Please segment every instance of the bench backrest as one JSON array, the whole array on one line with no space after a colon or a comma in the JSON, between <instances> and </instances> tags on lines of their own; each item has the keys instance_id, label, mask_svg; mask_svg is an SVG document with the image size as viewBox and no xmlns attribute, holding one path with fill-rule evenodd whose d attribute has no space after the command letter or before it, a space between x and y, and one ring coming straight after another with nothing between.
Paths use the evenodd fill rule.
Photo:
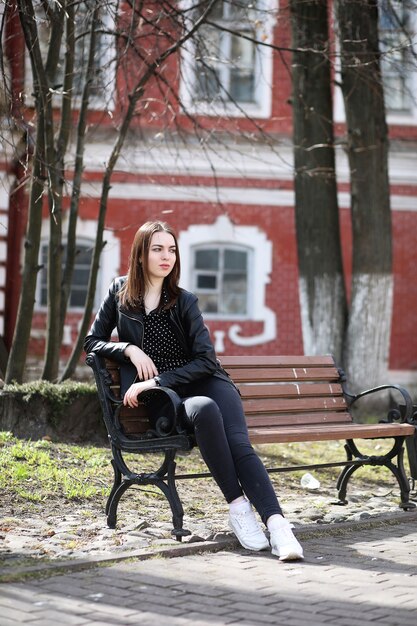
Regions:
<instances>
[{"instance_id":1,"label":"bench backrest","mask_svg":"<svg viewBox=\"0 0 417 626\"><path fill-rule=\"evenodd\" d=\"M236 356L221 358L222 365L237 385L241 394L249 428L288 427L298 427L328 424L347 424L353 422L344 396L339 373L332 356ZM250 436L255 441L257 436Z\"/></svg>"},{"instance_id":2,"label":"bench backrest","mask_svg":"<svg viewBox=\"0 0 417 626\"><path fill-rule=\"evenodd\" d=\"M296 426L300 427L327 424L346 424L352 421L343 392L339 372L331 356L235 356L221 358L222 365L237 385L241 394L249 429L259 428ZM122 407L118 414L118 418L124 432L128 435L140 435L149 429L149 414L147 408L142 404L136 409ZM115 398L120 399L120 383L119 368L116 362L105 359L105 365L110 377L109 389Z\"/></svg>"}]
</instances>

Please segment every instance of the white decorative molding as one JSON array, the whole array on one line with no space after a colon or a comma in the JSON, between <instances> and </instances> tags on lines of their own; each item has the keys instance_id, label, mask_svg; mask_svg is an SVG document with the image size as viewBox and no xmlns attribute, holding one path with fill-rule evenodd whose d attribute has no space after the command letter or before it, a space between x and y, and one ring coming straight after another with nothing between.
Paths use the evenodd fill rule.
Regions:
<instances>
[{"instance_id":1,"label":"white decorative molding","mask_svg":"<svg viewBox=\"0 0 417 626\"><path fill-rule=\"evenodd\" d=\"M236 204L246 206L267 206L278 209L281 207L294 208L295 198L293 190L286 190L251 187L218 187L199 185L179 185L175 186L154 184L144 185L137 183L113 183L109 194L112 199L132 199L159 201L170 203L174 202L201 202L213 204ZM417 211L417 187L414 195L405 195L391 194L391 200L392 211ZM82 194L86 197L100 197L101 188L99 183L89 183L82 186ZM339 208L350 208L351 198L349 192L339 192L338 196Z\"/></svg>"},{"instance_id":2,"label":"white decorative molding","mask_svg":"<svg viewBox=\"0 0 417 626\"><path fill-rule=\"evenodd\" d=\"M203 189L210 188L216 191L213 181L213 171L218 178L229 178L234 187L228 188L223 184L218 186L218 190L237 189L240 194L242 190L235 186L236 182L251 179L258 181L283 181L292 182L294 177L293 150L291 143L278 143L273 146L253 145L248 142L228 146L216 144L208 145L205 151L199 146L161 145L160 141L138 142L126 145L118 162L118 170L128 172L137 171L143 175L155 177L154 184L130 183L125 184L114 182L110 191L110 197L126 197L128 193L137 193L148 196L153 190L168 189L170 193L176 193L178 189ZM412 144L408 148L404 143L400 150L393 144L389 151L389 169L391 185L416 185L417 153ZM88 172L102 172L110 155L111 143L96 142L86 145L85 165ZM337 179L339 183L350 182L350 171L347 153L343 145L336 145L336 161ZM84 181L82 194L100 197L102 183L100 182ZM187 176L188 185L158 184L158 176ZM287 190L264 189L260 187L257 192L288 194ZM193 178L205 177L210 182L193 185ZM250 183L245 186L251 189Z\"/></svg>"},{"instance_id":3,"label":"white decorative molding","mask_svg":"<svg viewBox=\"0 0 417 626\"><path fill-rule=\"evenodd\" d=\"M73 345L72 331L72 327L70 325L66 324L65 324L63 328L63 335L62 342L63 344L68 346Z\"/></svg>"},{"instance_id":4,"label":"white decorative molding","mask_svg":"<svg viewBox=\"0 0 417 626\"><path fill-rule=\"evenodd\" d=\"M225 332L221 330L217 330L213 332L214 341L214 345L216 353L220 354L225 352L225 343L224 345Z\"/></svg>"},{"instance_id":5,"label":"white decorative molding","mask_svg":"<svg viewBox=\"0 0 417 626\"><path fill-rule=\"evenodd\" d=\"M205 225L191 225L186 231L182 231L179 235L179 246L181 253L181 263L183 268L189 268L181 277L181 286L188 290L192 290L192 247L204 244L222 244L226 243L240 245L251 251L251 262L249 270L248 281L250 288L249 314L239 319L264 323L264 329L260 334L251 336L240 336L241 326L236 323L237 316L216 316L205 314L205 320L233 320L233 324L229 327L228 334L229 339L237 345L250 346L262 344L275 339L277 334L276 314L265 305L266 295L266 286L270 281L270 274L272 270L272 244L267 238L264 232L257 227L236 225L225 215L220 215L213 224ZM217 334L216 339L220 348L223 346L224 335Z\"/></svg>"},{"instance_id":6,"label":"white decorative molding","mask_svg":"<svg viewBox=\"0 0 417 626\"><path fill-rule=\"evenodd\" d=\"M234 344L247 347L266 343L275 339L277 334L276 316L274 312L266 307L263 308L263 319L261 320L264 324L264 328L263 332L257 335L249 336L244 336L239 334L242 329L241 325L235 324L229 328L229 337Z\"/></svg>"}]
</instances>

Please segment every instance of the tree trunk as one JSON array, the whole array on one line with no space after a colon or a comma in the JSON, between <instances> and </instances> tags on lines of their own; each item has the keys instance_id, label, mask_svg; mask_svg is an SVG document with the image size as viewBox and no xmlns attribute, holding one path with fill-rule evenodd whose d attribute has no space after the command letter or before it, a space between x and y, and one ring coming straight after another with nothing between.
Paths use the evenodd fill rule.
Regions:
<instances>
[{"instance_id":1,"label":"tree trunk","mask_svg":"<svg viewBox=\"0 0 417 626\"><path fill-rule=\"evenodd\" d=\"M89 51L86 75L78 118L77 128L76 151L71 199L68 222L67 241L67 253L61 288L60 333L60 345L61 345L68 303L70 297L73 272L75 263L77 246L76 233L84 160L86 127L91 85L94 73L94 57L96 53L96 33L99 23L98 19L99 5L97 1L92 14L90 32ZM67 6L69 20L73 19L74 6ZM74 43L74 32L68 32L66 40ZM72 75L72 68L68 68L67 73Z\"/></svg>"},{"instance_id":2,"label":"tree trunk","mask_svg":"<svg viewBox=\"0 0 417 626\"><path fill-rule=\"evenodd\" d=\"M47 108L46 101L50 97L46 85L40 85L39 76L35 68L41 59L36 29L36 22L32 3L24 0L18 0L18 10L27 49L30 50L30 56L34 80L35 102L38 124L36 133L35 148L33 163L33 172L31 176L31 188L29 201L28 220L25 242L25 250L22 277L22 283L15 328L4 382L9 383L13 381L22 382L23 378L30 335L35 299L37 276L39 269L39 250L42 219L42 208L46 174L45 164L47 160L45 138L46 133L44 112Z\"/></svg>"},{"instance_id":3,"label":"tree trunk","mask_svg":"<svg viewBox=\"0 0 417 626\"><path fill-rule=\"evenodd\" d=\"M42 203L44 187L44 172L43 168L44 158L44 136L42 130L42 124L40 121L37 137L33 165L32 181L29 201L28 222L26 235L21 290L13 338L9 356L5 379L6 384L15 381L19 383L23 382L27 351L30 335L35 298L37 275L40 268L39 263L39 248L42 220Z\"/></svg>"},{"instance_id":4,"label":"tree trunk","mask_svg":"<svg viewBox=\"0 0 417 626\"><path fill-rule=\"evenodd\" d=\"M388 172L388 141L383 92L379 59L378 22L378 11L377 0L338 0L338 17L340 34L342 85L346 114L349 159L351 174L351 199L353 252L351 304L345 342L345 367L353 390L380 383L388 365L393 293L391 220Z\"/></svg>"},{"instance_id":5,"label":"tree trunk","mask_svg":"<svg viewBox=\"0 0 417 626\"><path fill-rule=\"evenodd\" d=\"M330 47L326 0L290 0L291 15L293 56L292 76L293 82L293 105L296 223L299 270L299 286L304 348L305 354L333 353L338 363L341 358L346 316L346 299L340 242L335 163L329 57Z\"/></svg>"},{"instance_id":6,"label":"tree trunk","mask_svg":"<svg viewBox=\"0 0 417 626\"><path fill-rule=\"evenodd\" d=\"M59 360L65 319L61 314L62 307L63 253L62 231L63 211L62 205L65 176L65 158L69 140L69 134L71 126L74 59L74 49L75 45L74 32L74 5L66 2L57 6L54 13L53 26L52 32L57 31L57 35L51 38L46 71L50 85L55 83L55 71L60 57L62 34L66 25L65 61L64 79L59 133L53 153L54 159L49 168L50 173L49 204L50 233L48 255L48 309L47 330L45 350L45 361L42 378L53 382L57 381L59 370ZM57 49L50 49L53 43Z\"/></svg>"}]
</instances>

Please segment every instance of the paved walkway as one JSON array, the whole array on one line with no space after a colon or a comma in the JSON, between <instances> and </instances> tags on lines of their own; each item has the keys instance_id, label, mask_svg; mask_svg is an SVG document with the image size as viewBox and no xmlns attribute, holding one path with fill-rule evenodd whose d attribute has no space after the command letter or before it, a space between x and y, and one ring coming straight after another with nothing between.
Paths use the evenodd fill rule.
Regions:
<instances>
[{"instance_id":1,"label":"paved walkway","mask_svg":"<svg viewBox=\"0 0 417 626\"><path fill-rule=\"evenodd\" d=\"M225 544L218 543L219 552L196 552L198 545L186 548L192 553L168 558L153 558L142 561L121 561L115 564L81 571L74 570L25 581L0 585L0 625L7 626L18 624L42 626L72 625L87 626L124 625L213 626L229 624L255 625L276 624L286 626L344 625L415 626L417 611L417 512L393 517L390 523L384 522L329 526L297 532L304 545L306 556L304 563L281 563L267 552L251 553L237 548L233 542L226 551Z\"/></svg>"}]
</instances>

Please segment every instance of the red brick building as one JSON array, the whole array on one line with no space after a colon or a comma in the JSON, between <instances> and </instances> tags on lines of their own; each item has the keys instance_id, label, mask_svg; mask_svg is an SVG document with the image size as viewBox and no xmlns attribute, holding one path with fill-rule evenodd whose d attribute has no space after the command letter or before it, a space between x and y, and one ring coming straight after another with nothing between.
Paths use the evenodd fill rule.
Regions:
<instances>
[{"instance_id":1,"label":"red brick building","mask_svg":"<svg viewBox=\"0 0 417 626\"><path fill-rule=\"evenodd\" d=\"M182 101L201 127L214 131L206 146L176 101L167 104L155 87L149 86L140 116L136 119L114 174L107 212L105 241L97 292L97 304L114 276L126 271L130 244L137 227L147 219L162 218L172 223L179 235L182 264L182 286L197 292L219 354L291 354L304 352L299 294L294 213L290 64L290 33L286 3L264 0L255 3L262 15L254 27L253 15L225 2L218 2L215 20L278 45L285 51L255 48L249 39L239 39L224 31L220 41L212 28L206 27L205 40L214 42L231 64L207 61L221 84L225 85L239 106L215 97L218 86L209 82L206 70L197 67L198 50L191 44L169 60L166 72L174 78ZM391 380L417 385L417 335L414 331L417 306L417 135L417 74L405 57L392 59L387 53L384 64L390 142L390 173L394 255L394 300L389 367ZM63 358L73 343L83 305L89 256L96 232L96 221L104 166L115 137L115 125L123 105L125 89L120 76L115 74L111 116L106 113L108 106L98 98L91 118L98 128L88 138L77 241L85 253L79 256L64 339ZM5 132L0 161L0 333L10 346L19 293L19 273L22 261L27 198L24 187L10 194L15 178ZM348 281L350 260L350 223L349 168L343 146L343 103L337 90L334 99L334 116L337 127L337 171L344 262ZM33 358L41 357L45 330L45 273L40 271L30 352ZM391 44L400 32L382 10L381 34L388 32ZM12 64L16 84L27 85L22 59ZM416 13L403 13L409 32L416 33ZM41 254L45 254L48 237L48 219L45 215ZM16 36L9 45L10 60L21 44ZM394 64L404 64L405 71L399 74ZM105 40L103 50L113 45Z\"/></svg>"}]
</instances>

